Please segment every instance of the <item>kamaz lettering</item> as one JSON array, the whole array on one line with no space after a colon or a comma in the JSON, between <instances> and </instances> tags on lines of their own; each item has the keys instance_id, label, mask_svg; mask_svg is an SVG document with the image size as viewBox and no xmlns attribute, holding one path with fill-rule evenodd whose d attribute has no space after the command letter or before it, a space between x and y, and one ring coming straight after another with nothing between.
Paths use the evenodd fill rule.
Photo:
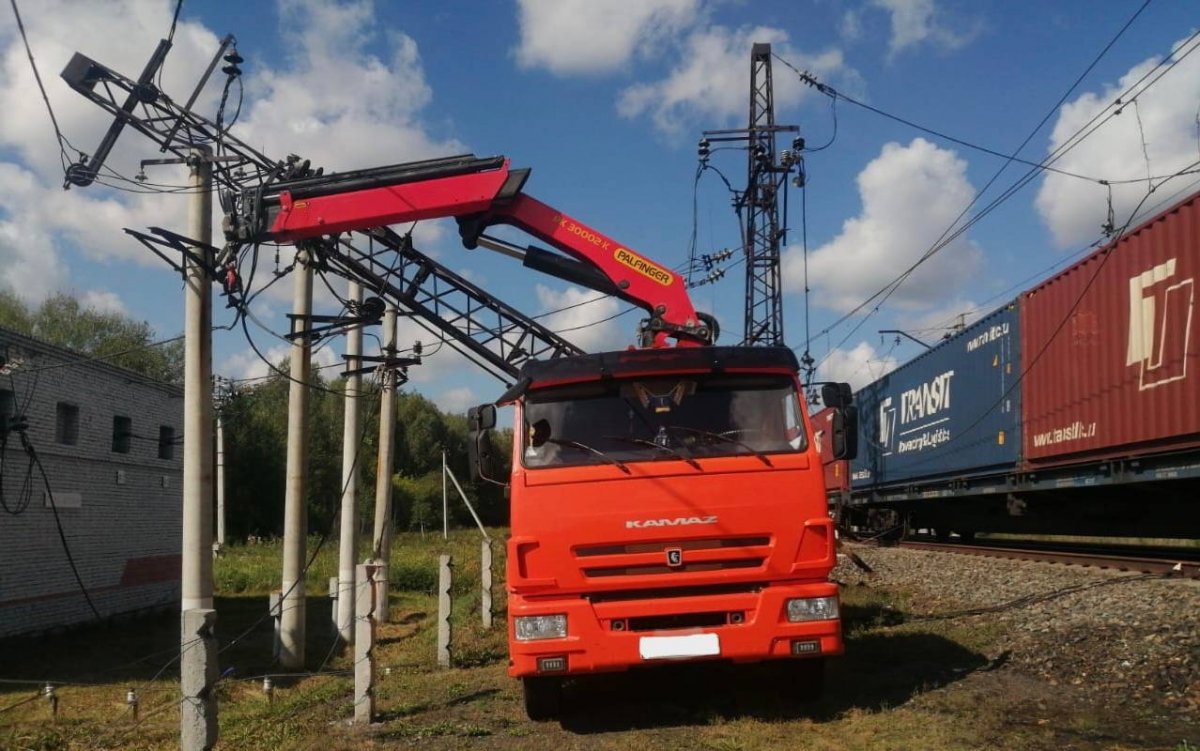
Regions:
<instances>
[{"instance_id":1,"label":"kamaz lettering","mask_svg":"<svg viewBox=\"0 0 1200 751\"><path fill-rule=\"evenodd\" d=\"M954 371L948 371L913 389L901 393L901 424L914 420L927 418L943 410L950 408L950 380L954 375Z\"/></svg>"},{"instance_id":2,"label":"kamaz lettering","mask_svg":"<svg viewBox=\"0 0 1200 751\"><path fill-rule=\"evenodd\" d=\"M672 519L627 520L625 523L626 529L635 529L710 524L716 524L718 517L714 515L713 516L697 517L680 517Z\"/></svg>"}]
</instances>

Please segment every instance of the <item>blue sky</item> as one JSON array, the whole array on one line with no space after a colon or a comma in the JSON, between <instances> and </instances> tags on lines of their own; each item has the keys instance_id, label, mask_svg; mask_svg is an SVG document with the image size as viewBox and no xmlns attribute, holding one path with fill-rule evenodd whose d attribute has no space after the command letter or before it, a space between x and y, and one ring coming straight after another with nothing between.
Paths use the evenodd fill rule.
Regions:
<instances>
[{"instance_id":1,"label":"blue sky","mask_svg":"<svg viewBox=\"0 0 1200 751\"><path fill-rule=\"evenodd\" d=\"M1037 163L1097 114L1105 121L1054 166L1086 178L1039 175L920 267L877 311L831 326L923 254L977 196L971 217L1017 182L1028 168L1012 164L985 190L1004 160L928 134L804 87L784 64L774 61L777 122L797 124L814 151L806 155L810 341L805 339L800 191L789 193L789 246L784 253L786 340L801 353L808 345L824 376L862 384L918 353L919 347L875 332L898 327L931 341L963 314L968 321L997 306L1100 237L1109 191L1096 181L1142 180L1113 186L1114 213L1121 225L1153 183L1152 209L1195 190L1198 174L1160 181L1200 160L1200 67L1193 2L1153 0L1074 88L1070 88L1142 5L1108 0L1045 3L930 0L638 0L348 2L288 0L239 3L186 0L163 80L167 93L184 100L223 34L233 32L242 55L246 101L234 134L276 157L294 151L332 169L367 167L455 153L502 154L534 170L526 191L667 266L685 263L694 220L701 254L741 245L728 191L712 171L702 176L693 199L697 139L703 130L746 125L751 43L766 40L778 56L862 103L1000 153L1011 153L1033 134L1019 156ZM60 289L152 323L164 338L182 331L181 284L161 262L121 233L121 227L186 229L186 198L176 195L137 195L98 186L62 192L59 151L12 16L0 22L4 69L0 98L0 280L33 303ZM115 0L111 2L19 2L32 49L65 137L84 152L94 148L109 121L103 112L66 88L57 74L76 49L134 78L170 23L175 0ZM595 297L481 250L464 251L447 222L428 222L415 231L419 247L531 315ZM496 396L502 386L443 348L413 371L410 386L452 410ZM625 308L605 298L546 319L589 351L631 344L637 312L584 328ZM736 263L720 283L694 289L696 306L716 313L730 342L740 338L744 266ZM215 370L231 378L255 377L266 371L238 331L216 333ZM158 150L132 131L124 135L108 164L127 176ZM257 318L282 332L292 284L286 279L259 300ZM739 188L745 184L745 152L724 150L711 161ZM1149 71L1151 82L1111 117L1113 99ZM251 326L257 345L278 358L285 350L280 339ZM437 348L429 335L406 323L399 340ZM220 89L211 84L196 109L212 118ZM162 167L153 176L163 182L182 182L183 168ZM337 312L332 295L318 294L318 312ZM317 359L333 363L341 343L333 343Z\"/></svg>"}]
</instances>

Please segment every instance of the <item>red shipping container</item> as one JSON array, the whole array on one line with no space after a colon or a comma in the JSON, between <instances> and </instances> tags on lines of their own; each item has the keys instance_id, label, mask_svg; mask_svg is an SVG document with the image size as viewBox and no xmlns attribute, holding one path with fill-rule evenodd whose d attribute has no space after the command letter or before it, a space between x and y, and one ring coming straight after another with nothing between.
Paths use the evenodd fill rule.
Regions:
<instances>
[{"instance_id":1,"label":"red shipping container","mask_svg":"<svg viewBox=\"0 0 1200 751\"><path fill-rule=\"evenodd\" d=\"M1195 307L1200 264L1200 194L1194 195L1021 296L1023 427L1023 456L1028 463L1041 466L1160 451L1200 444L1200 338Z\"/></svg>"},{"instance_id":2,"label":"red shipping container","mask_svg":"<svg viewBox=\"0 0 1200 751\"><path fill-rule=\"evenodd\" d=\"M845 460L835 460L832 454L831 421L834 409L826 408L810 416L810 420L823 467L827 494L835 492L843 492L849 490L849 462Z\"/></svg>"}]
</instances>

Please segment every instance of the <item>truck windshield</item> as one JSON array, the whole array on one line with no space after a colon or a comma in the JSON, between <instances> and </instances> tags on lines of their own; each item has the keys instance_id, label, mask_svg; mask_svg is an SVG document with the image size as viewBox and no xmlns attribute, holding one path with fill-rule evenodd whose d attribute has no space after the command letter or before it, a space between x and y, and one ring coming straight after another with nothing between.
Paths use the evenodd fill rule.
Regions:
<instances>
[{"instance_id":1,"label":"truck windshield","mask_svg":"<svg viewBox=\"0 0 1200 751\"><path fill-rule=\"evenodd\" d=\"M794 379L780 375L713 374L688 376L602 381L531 390L526 397L523 432L523 460L527 468L604 463L620 465L632 462L680 459L693 463L705 457L747 455L766 460L766 454L805 451L807 444Z\"/></svg>"}]
</instances>

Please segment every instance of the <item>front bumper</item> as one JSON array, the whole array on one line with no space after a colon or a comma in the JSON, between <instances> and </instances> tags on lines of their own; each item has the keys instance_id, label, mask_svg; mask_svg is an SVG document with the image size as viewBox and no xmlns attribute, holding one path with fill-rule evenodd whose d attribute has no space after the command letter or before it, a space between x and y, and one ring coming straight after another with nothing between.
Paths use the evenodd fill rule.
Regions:
<instances>
[{"instance_id":1,"label":"front bumper","mask_svg":"<svg viewBox=\"0 0 1200 751\"><path fill-rule=\"evenodd\" d=\"M510 676L519 677L546 673L538 670L538 658L565 657L565 673L609 672L681 659L750 662L793 657L793 641L809 642L803 651L806 658L842 654L843 648L840 619L791 624L786 617L787 599L838 595L837 585L828 582L764 585L760 590L728 594L711 594L674 597L670 595L621 600L610 596L596 603L583 596L557 598L509 596ZM690 657L646 658L645 637L654 640L667 636L686 636L700 634L716 635L717 653ZM516 642L512 618L520 616L549 615L559 613L567 614L567 638ZM711 625L643 629L640 625L675 621L686 624L690 620L719 623ZM712 637L704 637L705 644L712 644Z\"/></svg>"}]
</instances>

